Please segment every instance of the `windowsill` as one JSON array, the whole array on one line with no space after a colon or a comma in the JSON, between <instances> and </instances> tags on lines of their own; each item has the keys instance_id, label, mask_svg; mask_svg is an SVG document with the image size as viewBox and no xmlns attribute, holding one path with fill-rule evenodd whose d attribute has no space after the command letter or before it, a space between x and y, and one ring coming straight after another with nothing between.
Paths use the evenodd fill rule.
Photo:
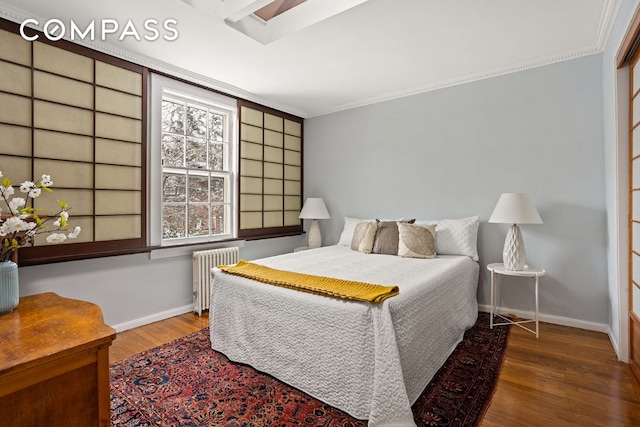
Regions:
<instances>
[{"instance_id":1,"label":"windowsill","mask_svg":"<svg viewBox=\"0 0 640 427\"><path fill-rule=\"evenodd\" d=\"M155 247L149 252L149 260L161 259L184 256L190 256L195 250L204 250L220 248L237 247L243 247L245 243L245 239L230 239L212 242L179 245L160 247Z\"/></svg>"}]
</instances>

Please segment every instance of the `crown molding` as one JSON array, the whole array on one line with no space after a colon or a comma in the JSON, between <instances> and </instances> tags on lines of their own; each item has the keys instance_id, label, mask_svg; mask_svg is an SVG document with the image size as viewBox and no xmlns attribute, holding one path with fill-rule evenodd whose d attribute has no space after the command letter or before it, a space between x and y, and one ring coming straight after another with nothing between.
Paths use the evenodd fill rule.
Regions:
<instances>
[{"instance_id":1,"label":"crown molding","mask_svg":"<svg viewBox=\"0 0 640 427\"><path fill-rule=\"evenodd\" d=\"M308 117L305 112L287 105L276 103L234 86L173 65L126 49L117 47L112 44L83 40L71 40L66 36L64 40L150 69L152 71L160 72L173 77L191 82L213 90L221 92L230 96L247 100L278 110L303 118ZM18 24L29 18L36 19L40 22L45 22L45 18L24 12L7 5L0 1L0 17ZM29 27L42 31L43 27L34 27Z\"/></svg>"}]
</instances>

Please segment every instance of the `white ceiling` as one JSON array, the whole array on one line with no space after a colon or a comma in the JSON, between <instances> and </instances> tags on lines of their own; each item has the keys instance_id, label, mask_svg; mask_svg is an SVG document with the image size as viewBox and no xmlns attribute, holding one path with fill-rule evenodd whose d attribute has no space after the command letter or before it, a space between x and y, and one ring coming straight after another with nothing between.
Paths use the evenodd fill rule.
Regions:
<instances>
[{"instance_id":1,"label":"white ceiling","mask_svg":"<svg viewBox=\"0 0 640 427\"><path fill-rule=\"evenodd\" d=\"M120 41L117 34L108 36L106 41L85 42L93 47L121 57L304 117L311 117L407 95L431 90L601 52L621 0L348 0L356 6L295 32L286 31L273 41L262 43L232 28L219 13L220 0L115 0L103 1L73 0L0 0L0 15L17 22L34 17L42 24L53 17L68 23L72 20L82 28L92 20L117 19L122 29L130 18L141 34L145 19L177 19L178 40L137 41L133 36ZM251 3L257 0L224 0L228 2ZM347 0L321 0L340 3Z\"/></svg>"}]
</instances>

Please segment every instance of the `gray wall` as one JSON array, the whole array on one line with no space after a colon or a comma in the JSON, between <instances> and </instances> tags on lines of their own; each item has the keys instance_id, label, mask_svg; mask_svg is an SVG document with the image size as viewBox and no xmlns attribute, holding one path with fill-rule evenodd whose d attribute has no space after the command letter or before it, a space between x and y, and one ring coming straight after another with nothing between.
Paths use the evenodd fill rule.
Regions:
<instances>
[{"instance_id":1,"label":"gray wall","mask_svg":"<svg viewBox=\"0 0 640 427\"><path fill-rule=\"evenodd\" d=\"M540 310L550 318L556 317L603 325L609 322L605 196L604 192L602 54L587 57L310 119L305 122L304 181L306 197L323 197L332 216L330 220L320 221L325 244L338 242L344 216L431 219L464 217L479 214L482 218L479 235L479 248L482 271L478 297L481 305L489 302L487 263L500 261L507 225L486 223L501 192L529 192L544 221L543 225L522 225L527 255L527 262L546 269L548 273L541 282ZM533 311L532 286L507 279L499 302L501 306L524 311Z\"/></svg>"}]
</instances>

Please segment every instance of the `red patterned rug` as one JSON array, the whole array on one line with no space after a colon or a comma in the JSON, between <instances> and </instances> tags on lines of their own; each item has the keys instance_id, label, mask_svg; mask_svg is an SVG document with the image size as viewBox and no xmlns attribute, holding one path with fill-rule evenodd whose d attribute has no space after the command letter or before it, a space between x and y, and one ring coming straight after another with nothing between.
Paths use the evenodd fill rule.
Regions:
<instances>
[{"instance_id":1,"label":"red patterned rug","mask_svg":"<svg viewBox=\"0 0 640 427\"><path fill-rule=\"evenodd\" d=\"M155 426L206 427L283 427L306 426L331 427L366 427L366 421L360 421L246 365L234 363L210 348L208 328L110 365L111 395L111 425L131 427ZM476 426L480 424L493 394L504 358L509 332L509 327L489 328L489 315L481 312L477 324L471 328L413 406L414 418L418 426Z\"/></svg>"}]
</instances>

